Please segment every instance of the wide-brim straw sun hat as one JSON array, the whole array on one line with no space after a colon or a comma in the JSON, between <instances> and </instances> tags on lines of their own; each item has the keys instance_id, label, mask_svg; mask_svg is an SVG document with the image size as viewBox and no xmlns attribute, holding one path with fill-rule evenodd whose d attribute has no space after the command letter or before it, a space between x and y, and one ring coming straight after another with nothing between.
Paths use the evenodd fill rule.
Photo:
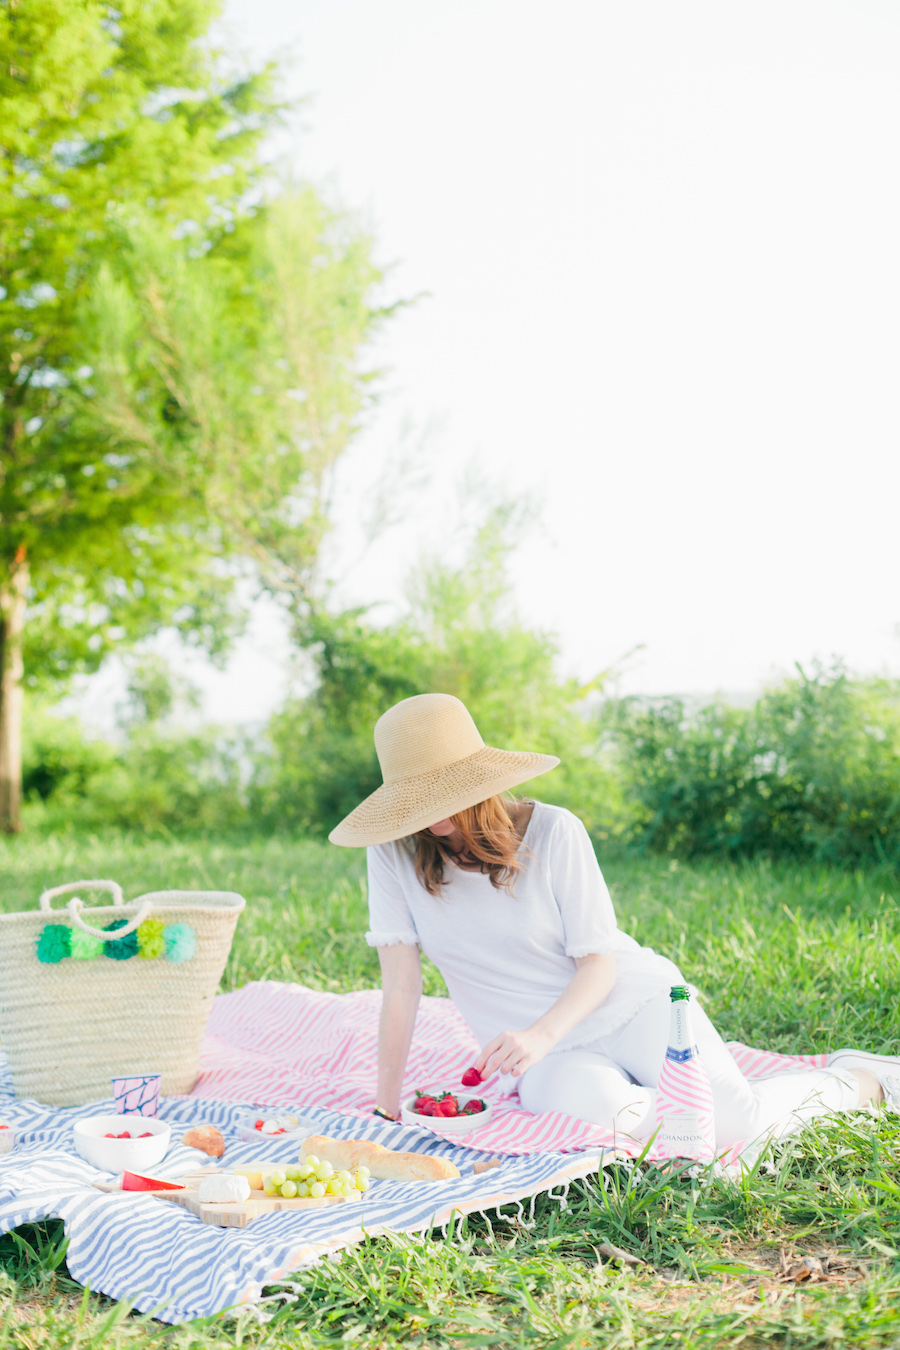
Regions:
<instances>
[{"instance_id":1,"label":"wide-brim straw sun hat","mask_svg":"<svg viewBox=\"0 0 900 1350\"><path fill-rule=\"evenodd\" d=\"M501 750L485 744L466 706L453 695L435 693L412 696L393 706L380 717L373 733L384 782L329 833L331 843L352 847L377 845L408 836L556 767L559 758L543 753Z\"/></svg>"}]
</instances>

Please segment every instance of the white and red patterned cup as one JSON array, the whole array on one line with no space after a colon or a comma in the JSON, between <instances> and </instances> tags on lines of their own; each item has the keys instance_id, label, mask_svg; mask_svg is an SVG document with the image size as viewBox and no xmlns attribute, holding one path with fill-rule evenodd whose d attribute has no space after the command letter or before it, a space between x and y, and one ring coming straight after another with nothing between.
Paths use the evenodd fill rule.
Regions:
<instances>
[{"instance_id":1,"label":"white and red patterned cup","mask_svg":"<svg viewBox=\"0 0 900 1350\"><path fill-rule=\"evenodd\" d=\"M116 1111L121 1114L138 1114L144 1116L156 1116L158 1110L161 1080L161 1073L115 1076L111 1078L112 1090Z\"/></svg>"}]
</instances>

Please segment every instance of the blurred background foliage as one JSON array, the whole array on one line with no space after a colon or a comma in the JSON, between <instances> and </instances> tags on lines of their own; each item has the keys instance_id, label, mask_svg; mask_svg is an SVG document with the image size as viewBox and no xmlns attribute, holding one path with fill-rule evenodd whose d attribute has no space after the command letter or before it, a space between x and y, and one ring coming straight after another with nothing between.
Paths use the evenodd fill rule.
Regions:
<instances>
[{"instance_id":1,"label":"blurred background foliage","mask_svg":"<svg viewBox=\"0 0 900 1350\"><path fill-rule=\"evenodd\" d=\"M217 0L130 0L113 10L102 0L0 6L0 739L0 828L18 829L18 726L25 691L23 780L28 824L60 827L122 825L151 831L247 829L322 835L381 781L370 733L378 716L399 698L436 689L465 700L488 743L556 753L562 765L530 789L579 813L601 847L687 857L806 859L847 865L900 863L900 685L854 678L838 665L797 672L747 707L613 696L610 671L582 684L562 673L555 637L524 624L512 600L511 558L524 518L521 504L494 501L482 485L468 502L466 547L420 560L398 616L330 605L319 554L330 524L332 471L372 406L378 384L369 344L390 312L368 230L306 185L278 178L264 151L265 137L284 115L274 67L247 72L210 41ZM220 664L262 592L283 605L302 667L298 690L264 727L238 733L201 724L193 691L175 678L152 644L161 631L198 646ZM116 738L105 743L52 711L53 702L113 654L130 670ZM599 600L586 621L603 622Z\"/></svg>"},{"instance_id":2,"label":"blurred background foliage","mask_svg":"<svg viewBox=\"0 0 900 1350\"><path fill-rule=\"evenodd\" d=\"M736 708L717 702L690 712L680 699L612 701L601 711L625 795L634 812L628 835L640 847L690 858L704 856L808 859L854 866L866 862L900 864L900 683L883 679L855 679L838 663L803 671L764 692L751 709Z\"/></svg>"},{"instance_id":3,"label":"blurred background foliage","mask_svg":"<svg viewBox=\"0 0 900 1350\"><path fill-rule=\"evenodd\" d=\"M900 864L900 685L895 681L854 678L838 664L797 671L746 708L715 702L699 707L679 698L620 698L608 692L609 671L584 685L561 674L554 637L523 624L511 597L510 562L517 530L514 507L499 505L471 530L461 562L424 558L413 574L404 613L380 626L366 610L313 609L297 620L296 639L306 658L306 691L293 697L253 736L206 727L186 731L195 696L156 655L133 660L127 702L120 711L121 737L115 745L87 737L79 725L33 703L26 718L25 790L32 823L207 831L240 828L321 836L381 781L372 739L373 722L393 702L416 693L438 689L464 698L488 743L555 753L562 765L521 790L579 813L602 853L636 851L686 858L785 858L851 866Z\"/></svg>"}]
</instances>

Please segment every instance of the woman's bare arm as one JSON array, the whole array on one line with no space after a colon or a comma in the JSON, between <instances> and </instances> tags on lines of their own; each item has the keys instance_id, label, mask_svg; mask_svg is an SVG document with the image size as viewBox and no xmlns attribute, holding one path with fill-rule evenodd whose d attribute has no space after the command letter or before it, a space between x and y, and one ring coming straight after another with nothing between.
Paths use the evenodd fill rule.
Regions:
<instances>
[{"instance_id":1,"label":"woman's bare arm","mask_svg":"<svg viewBox=\"0 0 900 1350\"><path fill-rule=\"evenodd\" d=\"M383 995L379 1029L378 1057L377 1104L391 1115L398 1116L403 1079L418 1006L422 991L421 959L418 946L399 944L377 948L381 966Z\"/></svg>"},{"instance_id":2,"label":"woman's bare arm","mask_svg":"<svg viewBox=\"0 0 900 1350\"><path fill-rule=\"evenodd\" d=\"M493 1038L482 1050L475 1064L485 1077L497 1071L519 1076L539 1061L571 1030L605 1000L615 985L616 975L615 958L610 954L591 954L576 959L576 972L560 996L543 1015L528 1028L520 1031L506 1031Z\"/></svg>"}]
</instances>

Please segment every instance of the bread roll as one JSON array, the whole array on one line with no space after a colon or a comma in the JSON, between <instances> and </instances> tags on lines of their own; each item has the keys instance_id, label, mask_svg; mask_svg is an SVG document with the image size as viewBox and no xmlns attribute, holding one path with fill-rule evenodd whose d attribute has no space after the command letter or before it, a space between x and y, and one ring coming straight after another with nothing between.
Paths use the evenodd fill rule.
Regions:
<instances>
[{"instance_id":1,"label":"bread roll","mask_svg":"<svg viewBox=\"0 0 900 1350\"><path fill-rule=\"evenodd\" d=\"M181 1142L185 1145L199 1149L214 1157L222 1157L226 1147L224 1137L216 1127L210 1124L201 1124L185 1132Z\"/></svg>"},{"instance_id":2,"label":"bread roll","mask_svg":"<svg viewBox=\"0 0 900 1350\"><path fill-rule=\"evenodd\" d=\"M373 1179L401 1181L439 1181L459 1177L459 1170L450 1162L433 1156L415 1152L397 1152L367 1140L338 1140L323 1136L311 1136L303 1142L300 1161L310 1153L329 1163L336 1169L352 1170L360 1166L367 1166Z\"/></svg>"}]
</instances>

